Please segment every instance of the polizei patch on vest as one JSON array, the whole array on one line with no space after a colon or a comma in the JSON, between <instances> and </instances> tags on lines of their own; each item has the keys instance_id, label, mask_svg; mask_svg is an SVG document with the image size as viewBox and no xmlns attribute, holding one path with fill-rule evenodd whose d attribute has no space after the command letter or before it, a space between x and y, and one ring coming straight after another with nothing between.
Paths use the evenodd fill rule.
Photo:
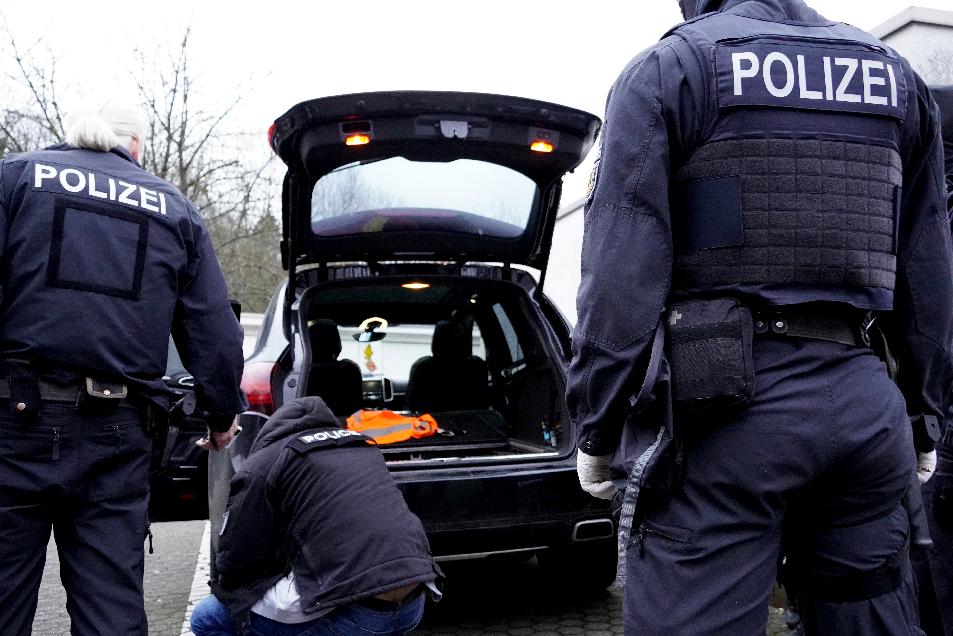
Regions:
<instances>
[{"instance_id":1,"label":"polizei patch on vest","mask_svg":"<svg viewBox=\"0 0 953 636\"><path fill-rule=\"evenodd\" d=\"M824 110L904 118L906 113L906 90L904 74L898 59L856 43L852 46L837 46L827 42L804 41L778 43L765 41L721 44L716 47L716 67L719 104L720 108L754 106Z\"/></svg>"}]
</instances>

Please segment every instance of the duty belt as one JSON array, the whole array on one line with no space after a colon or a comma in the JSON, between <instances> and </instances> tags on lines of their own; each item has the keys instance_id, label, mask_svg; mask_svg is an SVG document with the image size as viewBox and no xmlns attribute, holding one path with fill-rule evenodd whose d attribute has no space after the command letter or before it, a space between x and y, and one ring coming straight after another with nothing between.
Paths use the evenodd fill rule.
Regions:
<instances>
[{"instance_id":1,"label":"duty belt","mask_svg":"<svg viewBox=\"0 0 953 636\"><path fill-rule=\"evenodd\" d=\"M851 346L866 347L870 346L869 330L875 320L869 312L837 310L826 304L805 304L767 307L753 311L754 332L756 336L784 336L824 340Z\"/></svg>"},{"instance_id":2,"label":"duty belt","mask_svg":"<svg viewBox=\"0 0 953 636\"><path fill-rule=\"evenodd\" d=\"M54 402L78 404L84 399L91 396L87 386L87 377L75 382L61 383L53 382L37 376L36 385L40 400L47 402ZM10 377L6 371L0 371L0 399L11 399ZM129 394L112 394L111 390L98 388L103 398L107 400L112 397L117 405L131 402Z\"/></svg>"}]
</instances>

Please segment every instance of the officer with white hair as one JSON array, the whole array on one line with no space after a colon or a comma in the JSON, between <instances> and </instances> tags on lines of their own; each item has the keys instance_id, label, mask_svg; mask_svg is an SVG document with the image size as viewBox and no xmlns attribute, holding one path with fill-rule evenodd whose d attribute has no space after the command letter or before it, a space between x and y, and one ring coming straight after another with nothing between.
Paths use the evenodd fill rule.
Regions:
<instances>
[{"instance_id":1,"label":"officer with white hair","mask_svg":"<svg viewBox=\"0 0 953 636\"><path fill-rule=\"evenodd\" d=\"M206 230L193 204L173 186L139 167L145 123L140 109L109 100L95 114L78 118L68 130L67 142L39 151L9 155L0 164L0 530L0 634L30 635L51 528L55 537L73 634L147 635L143 596L144 539L148 531L148 474L152 408L169 409L169 392L163 381L170 332L197 385L197 398L210 415L208 448L224 448L235 434L234 416L247 406L239 386L243 362L241 329L228 301L226 285Z\"/></svg>"}]
</instances>

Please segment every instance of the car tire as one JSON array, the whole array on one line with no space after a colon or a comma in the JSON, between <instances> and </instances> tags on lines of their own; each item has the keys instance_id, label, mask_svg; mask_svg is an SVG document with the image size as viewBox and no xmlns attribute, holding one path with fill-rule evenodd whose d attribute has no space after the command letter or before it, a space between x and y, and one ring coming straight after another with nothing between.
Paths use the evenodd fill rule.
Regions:
<instances>
[{"instance_id":1,"label":"car tire","mask_svg":"<svg viewBox=\"0 0 953 636\"><path fill-rule=\"evenodd\" d=\"M580 592L604 590L615 581L617 564L617 542L613 539L582 543L560 548L550 548L539 553L538 558L539 564L545 575L560 583Z\"/></svg>"}]
</instances>

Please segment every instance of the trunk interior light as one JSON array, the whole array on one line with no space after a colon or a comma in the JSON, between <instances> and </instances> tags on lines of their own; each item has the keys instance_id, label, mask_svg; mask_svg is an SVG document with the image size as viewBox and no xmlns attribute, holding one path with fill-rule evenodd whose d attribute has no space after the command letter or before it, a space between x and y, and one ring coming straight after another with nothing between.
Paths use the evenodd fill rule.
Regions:
<instances>
[{"instance_id":1,"label":"trunk interior light","mask_svg":"<svg viewBox=\"0 0 953 636\"><path fill-rule=\"evenodd\" d=\"M530 147L532 151L543 153L550 153L554 151L554 146L551 142L544 140L538 140L533 141Z\"/></svg>"},{"instance_id":2,"label":"trunk interior light","mask_svg":"<svg viewBox=\"0 0 953 636\"><path fill-rule=\"evenodd\" d=\"M371 139L369 135L363 134L350 134L345 139L345 144L348 146L356 146L365 145L369 143Z\"/></svg>"},{"instance_id":3,"label":"trunk interior light","mask_svg":"<svg viewBox=\"0 0 953 636\"><path fill-rule=\"evenodd\" d=\"M430 287L431 285L427 283L419 282L409 282L401 285L402 288L414 291L418 291L426 289Z\"/></svg>"}]
</instances>

